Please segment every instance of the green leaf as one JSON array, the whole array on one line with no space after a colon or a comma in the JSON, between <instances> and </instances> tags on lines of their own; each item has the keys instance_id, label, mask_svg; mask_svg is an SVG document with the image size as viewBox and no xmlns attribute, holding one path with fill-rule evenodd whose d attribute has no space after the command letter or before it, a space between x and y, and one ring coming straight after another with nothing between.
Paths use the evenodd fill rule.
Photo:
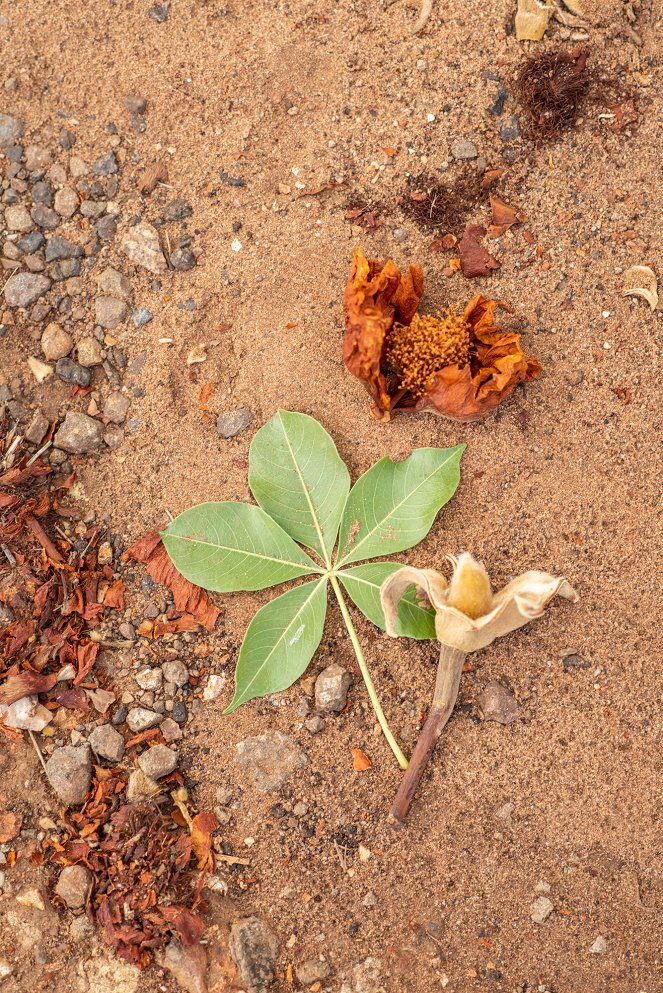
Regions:
<instances>
[{"instance_id":1,"label":"green leaf","mask_svg":"<svg viewBox=\"0 0 663 993\"><path fill-rule=\"evenodd\" d=\"M248 700L286 689L305 671L322 638L327 602L326 588L327 582L325 578L298 586L279 596L261 608L252 620L246 632L240 651L235 674L235 694L225 713L229 713Z\"/></svg>"},{"instance_id":2,"label":"green leaf","mask_svg":"<svg viewBox=\"0 0 663 993\"><path fill-rule=\"evenodd\" d=\"M385 629L385 621L380 599L380 587L387 578L402 567L401 563L375 562L356 566L338 573L338 577L356 606L364 613L367 618L380 628ZM396 629L399 636L423 640L436 639L435 622L435 613L433 609L424 607L416 597L415 587L411 586L399 603Z\"/></svg>"},{"instance_id":3,"label":"green leaf","mask_svg":"<svg viewBox=\"0 0 663 993\"><path fill-rule=\"evenodd\" d=\"M408 458L395 463L388 457L383 458L359 478L349 495L344 509L339 540L339 566L364 559L387 555L407 549L417 544L428 532L440 508L451 498L457 487L460 476L460 459L465 446L460 445L450 449L428 448L415 449Z\"/></svg>"},{"instance_id":4,"label":"green leaf","mask_svg":"<svg viewBox=\"0 0 663 993\"><path fill-rule=\"evenodd\" d=\"M257 502L292 537L317 553L329 565L350 483L348 470L338 454L332 438L316 420L302 413L280 410L254 435L249 454L249 484Z\"/></svg>"},{"instance_id":5,"label":"green leaf","mask_svg":"<svg viewBox=\"0 0 663 993\"><path fill-rule=\"evenodd\" d=\"M260 508L250 504L231 502L209 502L190 508L170 523L162 534L163 543L175 566L186 579L208 590L223 592L263 589L300 576L322 572L309 556Z\"/></svg>"}]
</instances>

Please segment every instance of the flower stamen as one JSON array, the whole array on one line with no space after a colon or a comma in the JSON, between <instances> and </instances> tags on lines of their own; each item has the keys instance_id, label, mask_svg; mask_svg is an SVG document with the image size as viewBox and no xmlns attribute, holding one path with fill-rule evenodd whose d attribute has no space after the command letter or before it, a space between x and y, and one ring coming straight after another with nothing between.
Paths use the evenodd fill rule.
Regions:
<instances>
[{"instance_id":1,"label":"flower stamen","mask_svg":"<svg viewBox=\"0 0 663 993\"><path fill-rule=\"evenodd\" d=\"M388 335L386 347L386 361L396 375L399 389L409 391L415 399L420 398L426 391L434 374L439 370L448 366L464 366L469 362L471 337L469 324L450 307L442 315L415 315L408 326L396 322Z\"/></svg>"}]
</instances>

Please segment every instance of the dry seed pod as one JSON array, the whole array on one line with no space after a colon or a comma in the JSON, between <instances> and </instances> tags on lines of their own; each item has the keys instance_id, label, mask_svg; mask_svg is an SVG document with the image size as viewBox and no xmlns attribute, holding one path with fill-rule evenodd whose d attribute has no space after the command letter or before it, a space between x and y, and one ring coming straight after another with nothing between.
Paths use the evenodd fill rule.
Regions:
<instances>
[{"instance_id":1,"label":"dry seed pod","mask_svg":"<svg viewBox=\"0 0 663 993\"><path fill-rule=\"evenodd\" d=\"M658 304L657 279L656 275L650 267L641 265L636 265L629 268L624 274L623 295L636 296L640 297L650 304L651 311L655 310Z\"/></svg>"}]
</instances>

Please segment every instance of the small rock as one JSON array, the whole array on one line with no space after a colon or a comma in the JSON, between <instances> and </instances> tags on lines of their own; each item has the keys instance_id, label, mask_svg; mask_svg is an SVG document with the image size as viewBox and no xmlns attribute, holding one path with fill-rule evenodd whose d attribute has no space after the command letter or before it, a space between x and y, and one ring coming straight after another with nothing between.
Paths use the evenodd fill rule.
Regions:
<instances>
[{"instance_id":1,"label":"small rock","mask_svg":"<svg viewBox=\"0 0 663 993\"><path fill-rule=\"evenodd\" d=\"M304 725L311 734L316 734L323 730L324 726L324 719L319 715L313 715L304 720Z\"/></svg>"},{"instance_id":2,"label":"small rock","mask_svg":"<svg viewBox=\"0 0 663 993\"><path fill-rule=\"evenodd\" d=\"M45 147L38 145L28 145L25 149L24 157L25 167L29 172L38 172L46 170L50 164L52 159L51 152Z\"/></svg>"},{"instance_id":3,"label":"small rock","mask_svg":"<svg viewBox=\"0 0 663 993\"><path fill-rule=\"evenodd\" d=\"M108 176L118 172L118 165L114 151L110 150L98 158L92 165L92 171L99 176Z\"/></svg>"},{"instance_id":4,"label":"small rock","mask_svg":"<svg viewBox=\"0 0 663 993\"><path fill-rule=\"evenodd\" d=\"M40 204L49 208L52 208L53 198L53 192L51 187L45 180L34 183L31 192L31 196L34 204Z\"/></svg>"},{"instance_id":5,"label":"small rock","mask_svg":"<svg viewBox=\"0 0 663 993\"><path fill-rule=\"evenodd\" d=\"M55 892L71 909L78 910L85 906L93 878L92 874L88 868L79 864L73 864L62 869L55 887Z\"/></svg>"},{"instance_id":6,"label":"small rock","mask_svg":"<svg viewBox=\"0 0 663 993\"><path fill-rule=\"evenodd\" d=\"M160 793L162 788L156 781L146 774L140 768L132 771L129 777L127 788L127 800L134 801L152 797Z\"/></svg>"},{"instance_id":7,"label":"small rock","mask_svg":"<svg viewBox=\"0 0 663 993\"><path fill-rule=\"evenodd\" d=\"M149 9L148 14L149 17L158 23L164 23L168 18L170 8L171 0L165 0L162 4L153 6Z\"/></svg>"},{"instance_id":8,"label":"small rock","mask_svg":"<svg viewBox=\"0 0 663 993\"><path fill-rule=\"evenodd\" d=\"M68 932L70 939L74 942L90 941L94 932L94 925L88 920L86 916L79 916L73 918L69 925ZM98 993L97 989L94 993ZM117 993L116 989L113 993Z\"/></svg>"},{"instance_id":9,"label":"small rock","mask_svg":"<svg viewBox=\"0 0 663 993\"><path fill-rule=\"evenodd\" d=\"M520 134L520 131L518 119L515 115L512 115L503 122L500 128L500 136L503 141L507 142L512 141L518 138Z\"/></svg>"},{"instance_id":10,"label":"small rock","mask_svg":"<svg viewBox=\"0 0 663 993\"><path fill-rule=\"evenodd\" d=\"M142 327L149 323L153 318L153 314L147 309L143 307L139 307L134 310L132 314L132 319L136 327Z\"/></svg>"},{"instance_id":11,"label":"small rock","mask_svg":"<svg viewBox=\"0 0 663 993\"><path fill-rule=\"evenodd\" d=\"M309 986L316 982L324 980L329 976L331 971L327 962L323 959L310 959L295 967L295 973L299 982L306 986Z\"/></svg>"},{"instance_id":12,"label":"small rock","mask_svg":"<svg viewBox=\"0 0 663 993\"><path fill-rule=\"evenodd\" d=\"M509 725L517 719L519 709L518 704L511 692L500 683L496 681L490 681L485 687L478 699L478 705L485 721L493 721L505 725Z\"/></svg>"},{"instance_id":13,"label":"small rock","mask_svg":"<svg viewBox=\"0 0 663 993\"><path fill-rule=\"evenodd\" d=\"M77 156L71 156L69 162L69 168L71 173L74 178L80 178L88 174L88 167L84 160Z\"/></svg>"},{"instance_id":14,"label":"small rock","mask_svg":"<svg viewBox=\"0 0 663 993\"><path fill-rule=\"evenodd\" d=\"M354 993L381 993L384 987L381 982L381 974L382 964L382 960L369 956L354 966L352 971L354 984Z\"/></svg>"},{"instance_id":15,"label":"small rock","mask_svg":"<svg viewBox=\"0 0 663 993\"><path fill-rule=\"evenodd\" d=\"M307 756L291 737L279 731L272 731L255 737L248 737L236 745L237 761L243 769L251 774L256 788L261 792L274 792L280 789L293 773L307 764Z\"/></svg>"},{"instance_id":16,"label":"small rock","mask_svg":"<svg viewBox=\"0 0 663 993\"><path fill-rule=\"evenodd\" d=\"M55 323L50 323L44 330L41 339L41 347L45 358L50 361L56 361L67 356L71 351L73 347L73 340L69 334L59 325Z\"/></svg>"},{"instance_id":17,"label":"small rock","mask_svg":"<svg viewBox=\"0 0 663 993\"><path fill-rule=\"evenodd\" d=\"M188 715L186 706L183 701L175 701L171 713L172 719L181 725L186 723Z\"/></svg>"},{"instance_id":18,"label":"small rock","mask_svg":"<svg viewBox=\"0 0 663 993\"><path fill-rule=\"evenodd\" d=\"M478 149L474 143L466 139L457 139L451 146L451 154L454 159L459 160L471 160L478 158Z\"/></svg>"},{"instance_id":19,"label":"small rock","mask_svg":"<svg viewBox=\"0 0 663 993\"><path fill-rule=\"evenodd\" d=\"M113 424L122 424L125 420L131 404L130 398L124 395L120 391L115 391L109 395L104 404L103 409L103 413Z\"/></svg>"},{"instance_id":20,"label":"small rock","mask_svg":"<svg viewBox=\"0 0 663 993\"><path fill-rule=\"evenodd\" d=\"M143 117L139 114L133 113L131 116L131 123L135 130L140 133L144 133L147 129L147 123Z\"/></svg>"},{"instance_id":21,"label":"small rock","mask_svg":"<svg viewBox=\"0 0 663 993\"><path fill-rule=\"evenodd\" d=\"M51 376L54 368L35 357L31 356L27 358L27 363L34 377L38 383L42 383Z\"/></svg>"},{"instance_id":22,"label":"small rock","mask_svg":"<svg viewBox=\"0 0 663 993\"><path fill-rule=\"evenodd\" d=\"M208 988L206 980L207 964L207 954L205 949L201 944L189 945L184 945L173 939L157 957L158 964L170 972L182 990L186 993L207 993Z\"/></svg>"},{"instance_id":23,"label":"small rock","mask_svg":"<svg viewBox=\"0 0 663 993\"><path fill-rule=\"evenodd\" d=\"M12 306L26 308L37 301L41 297L47 293L51 286L51 281L45 276L39 274L23 273L18 273L11 276L7 281L4 288L4 294L7 305Z\"/></svg>"},{"instance_id":24,"label":"small rock","mask_svg":"<svg viewBox=\"0 0 663 993\"><path fill-rule=\"evenodd\" d=\"M75 384L84 387L89 386L91 381L91 374L88 368L84 367L66 356L58 360L56 364L56 373L63 381Z\"/></svg>"},{"instance_id":25,"label":"small rock","mask_svg":"<svg viewBox=\"0 0 663 993\"><path fill-rule=\"evenodd\" d=\"M157 780L173 772L177 765L178 757L177 751L169 748L164 745L158 744L149 748L140 755L138 759L138 765L145 775L155 780Z\"/></svg>"},{"instance_id":26,"label":"small rock","mask_svg":"<svg viewBox=\"0 0 663 993\"><path fill-rule=\"evenodd\" d=\"M41 204L36 204L32 209L30 215L35 224L42 229L51 231L56 229L60 225L61 221L60 215L48 206Z\"/></svg>"},{"instance_id":27,"label":"small rock","mask_svg":"<svg viewBox=\"0 0 663 993\"><path fill-rule=\"evenodd\" d=\"M109 242L114 238L117 230L117 222L116 218L110 215L105 215L95 222L93 226L100 240L104 242Z\"/></svg>"},{"instance_id":28,"label":"small rock","mask_svg":"<svg viewBox=\"0 0 663 993\"><path fill-rule=\"evenodd\" d=\"M0 702L0 715L6 727L23 730L41 731L50 723L54 714L41 705L36 695L32 695L21 698L8 706Z\"/></svg>"},{"instance_id":29,"label":"small rock","mask_svg":"<svg viewBox=\"0 0 663 993\"><path fill-rule=\"evenodd\" d=\"M92 770L89 745L82 746L65 746L56 749L45 765L47 777L54 791L63 802L69 806L77 806L83 803L90 787Z\"/></svg>"},{"instance_id":30,"label":"small rock","mask_svg":"<svg viewBox=\"0 0 663 993\"><path fill-rule=\"evenodd\" d=\"M246 407L242 407L233 411L220 414L217 419L216 425L219 436L226 439L234 437L242 431L246 429L251 423L252 415L250 408Z\"/></svg>"},{"instance_id":31,"label":"small rock","mask_svg":"<svg viewBox=\"0 0 663 993\"><path fill-rule=\"evenodd\" d=\"M162 715L142 707L135 707L130 710L127 715L126 722L128 726L134 733L138 733L153 727L159 725L162 719Z\"/></svg>"},{"instance_id":32,"label":"small rock","mask_svg":"<svg viewBox=\"0 0 663 993\"><path fill-rule=\"evenodd\" d=\"M33 230L34 224L29 211L22 205L8 206L5 212L5 225L11 231L25 233Z\"/></svg>"},{"instance_id":33,"label":"small rock","mask_svg":"<svg viewBox=\"0 0 663 993\"><path fill-rule=\"evenodd\" d=\"M601 936L598 936L590 947L588 952L591 954L604 954L607 950L608 946L605 937Z\"/></svg>"},{"instance_id":34,"label":"small rock","mask_svg":"<svg viewBox=\"0 0 663 993\"><path fill-rule=\"evenodd\" d=\"M143 690L151 691L155 691L161 688L163 681L163 674L160 668L147 668L137 673L134 677L136 682Z\"/></svg>"},{"instance_id":35,"label":"small rock","mask_svg":"<svg viewBox=\"0 0 663 993\"><path fill-rule=\"evenodd\" d=\"M215 674L211 674L209 677L203 693L202 699L205 701L210 701L219 697L222 692L225 685L225 676Z\"/></svg>"},{"instance_id":36,"label":"small rock","mask_svg":"<svg viewBox=\"0 0 663 993\"><path fill-rule=\"evenodd\" d=\"M5 114L0 114L0 148L6 148L17 143L23 134L24 128L23 122L15 118Z\"/></svg>"},{"instance_id":37,"label":"small rock","mask_svg":"<svg viewBox=\"0 0 663 993\"><path fill-rule=\"evenodd\" d=\"M100 422L85 414L74 411L68 411L63 422L54 437L54 446L72 454L85 454L96 450L102 445L103 431L103 426ZM63 359L58 362L58 366L67 360Z\"/></svg>"},{"instance_id":38,"label":"small rock","mask_svg":"<svg viewBox=\"0 0 663 993\"><path fill-rule=\"evenodd\" d=\"M106 267L102 272L98 278L98 289L101 294L116 298L120 300L129 301L131 297L132 290L130 281L125 275L110 267Z\"/></svg>"},{"instance_id":39,"label":"small rock","mask_svg":"<svg viewBox=\"0 0 663 993\"><path fill-rule=\"evenodd\" d=\"M40 911L44 911L45 907L44 900L40 891L35 887L31 887L23 890L16 896L16 901L23 906Z\"/></svg>"},{"instance_id":40,"label":"small rock","mask_svg":"<svg viewBox=\"0 0 663 993\"><path fill-rule=\"evenodd\" d=\"M187 248L176 248L171 254L169 258L170 264L176 271L188 271L192 269L196 266L196 259L192 252Z\"/></svg>"},{"instance_id":41,"label":"small rock","mask_svg":"<svg viewBox=\"0 0 663 993\"><path fill-rule=\"evenodd\" d=\"M334 663L326 668L320 673L315 682L315 705L318 710L340 712L346 704L348 690L351 683L350 674L338 664Z\"/></svg>"},{"instance_id":42,"label":"small rock","mask_svg":"<svg viewBox=\"0 0 663 993\"><path fill-rule=\"evenodd\" d=\"M4 958L0 958L0 981L12 975L14 970L14 966L4 959Z\"/></svg>"},{"instance_id":43,"label":"small rock","mask_svg":"<svg viewBox=\"0 0 663 993\"><path fill-rule=\"evenodd\" d=\"M160 731L163 736L164 740L168 743L178 740L182 738L182 730L176 722L170 718L165 718L160 725Z\"/></svg>"},{"instance_id":44,"label":"small rock","mask_svg":"<svg viewBox=\"0 0 663 993\"><path fill-rule=\"evenodd\" d=\"M77 210L79 206L79 197L75 190L70 187L64 187L56 192L54 200L54 205L55 209L60 216L65 219L70 219Z\"/></svg>"},{"instance_id":45,"label":"small rock","mask_svg":"<svg viewBox=\"0 0 663 993\"><path fill-rule=\"evenodd\" d=\"M174 683L179 688L183 687L188 682L189 676L189 672L185 664L178 660L170 660L162 664L162 671L164 679L168 682Z\"/></svg>"},{"instance_id":46,"label":"small rock","mask_svg":"<svg viewBox=\"0 0 663 993\"><path fill-rule=\"evenodd\" d=\"M576 653L575 653L564 656L563 663L564 668L569 669L576 668L589 669L592 665Z\"/></svg>"},{"instance_id":47,"label":"small rock","mask_svg":"<svg viewBox=\"0 0 663 993\"><path fill-rule=\"evenodd\" d=\"M554 904L547 896L539 896L532 904L530 910L530 916L533 922L539 924L543 924L548 918L554 910Z\"/></svg>"},{"instance_id":48,"label":"small rock","mask_svg":"<svg viewBox=\"0 0 663 993\"><path fill-rule=\"evenodd\" d=\"M161 274L167 270L166 261L162 252L157 231L151 224L143 222L129 229L124 236L122 242L122 249L131 261L157 275Z\"/></svg>"},{"instance_id":49,"label":"small rock","mask_svg":"<svg viewBox=\"0 0 663 993\"><path fill-rule=\"evenodd\" d=\"M87 337L81 339L77 344L76 349L76 353L78 364L87 369L99 365L103 362L103 355L102 346L96 338L91 337Z\"/></svg>"},{"instance_id":50,"label":"small rock","mask_svg":"<svg viewBox=\"0 0 663 993\"><path fill-rule=\"evenodd\" d=\"M97 323L104 329L114 329L126 318L128 311L126 303L119 299L108 296L100 296L95 298L95 318Z\"/></svg>"},{"instance_id":51,"label":"small rock","mask_svg":"<svg viewBox=\"0 0 663 993\"><path fill-rule=\"evenodd\" d=\"M182 220L191 216L193 212L191 205L182 198L175 198L164 208L162 216L165 222L170 222Z\"/></svg>"},{"instance_id":52,"label":"small rock","mask_svg":"<svg viewBox=\"0 0 663 993\"><path fill-rule=\"evenodd\" d=\"M99 756L113 762L119 762L123 757L125 748L124 739L121 734L108 724L104 724L95 728L89 736L89 742L94 752Z\"/></svg>"},{"instance_id":53,"label":"small rock","mask_svg":"<svg viewBox=\"0 0 663 993\"><path fill-rule=\"evenodd\" d=\"M143 97L133 94L129 94L124 99L124 104L126 108L130 113L143 114L147 107L147 100Z\"/></svg>"},{"instance_id":54,"label":"small rock","mask_svg":"<svg viewBox=\"0 0 663 993\"><path fill-rule=\"evenodd\" d=\"M52 236L48 241L46 247L45 256L46 262L49 262L61 259L67 259L81 257L84 253L80 246L66 238L59 236Z\"/></svg>"},{"instance_id":55,"label":"small rock","mask_svg":"<svg viewBox=\"0 0 663 993\"><path fill-rule=\"evenodd\" d=\"M378 899L375 893L369 890L364 897L362 901L362 906L369 909L374 907L378 904Z\"/></svg>"},{"instance_id":56,"label":"small rock","mask_svg":"<svg viewBox=\"0 0 663 993\"><path fill-rule=\"evenodd\" d=\"M263 921L256 917L251 917L234 923L231 928L229 947L231 955L239 970L241 978L249 993L264 993L275 979L275 967L278 950L278 942L275 934Z\"/></svg>"},{"instance_id":57,"label":"small rock","mask_svg":"<svg viewBox=\"0 0 663 993\"><path fill-rule=\"evenodd\" d=\"M144 983L141 978L142 974L136 966L120 959L111 952L91 954L91 947L81 957L77 970L80 976L84 977L82 983L77 982L75 989L87 993L138 993L140 987L144 990ZM75 988L66 982L70 989ZM93 946L94 942L90 941L89 946Z\"/></svg>"},{"instance_id":58,"label":"small rock","mask_svg":"<svg viewBox=\"0 0 663 993\"><path fill-rule=\"evenodd\" d=\"M40 410L36 410L30 423L25 432L25 438L34 445L39 445L48 430L50 422Z\"/></svg>"},{"instance_id":59,"label":"small rock","mask_svg":"<svg viewBox=\"0 0 663 993\"><path fill-rule=\"evenodd\" d=\"M32 254L37 252L45 243L45 239L42 233L38 231L32 231L17 241L16 246L23 252L27 254ZM7 254L6 246L5 248L5 254Z\"/></svg>"}]
</instances>

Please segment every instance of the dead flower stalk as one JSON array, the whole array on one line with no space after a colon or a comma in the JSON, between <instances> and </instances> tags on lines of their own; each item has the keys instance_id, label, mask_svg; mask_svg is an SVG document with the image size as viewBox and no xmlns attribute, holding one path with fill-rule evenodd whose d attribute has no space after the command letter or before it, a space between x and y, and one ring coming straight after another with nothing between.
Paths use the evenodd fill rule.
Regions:
<instances>
[{"instance_id":1,"label":"dead flower stalk","mask_svg":"<svg viewBox=\"0 0 663 993\"><path fill-rule=\"evenodd\" d=\"M454 568L450 582L435 570L404 567L387 579L380 590L388 635L397 637L395 626L399 602L409 587L414 585L419 596L428 600L435 611L436 634L440 645L440 655L432 705L390 812L391 822L402 823L435 745L455 706L464 662L468 653L487 647L497 638L517 629L544 614L545 608L555 595L559 595L573 602L578 600L577 594L565 578L538 571L528 571L510 582L499 593L494 593L486 569L470 553L464 552L457 557L447 556Z\"/></svg>"}]
</instances>

